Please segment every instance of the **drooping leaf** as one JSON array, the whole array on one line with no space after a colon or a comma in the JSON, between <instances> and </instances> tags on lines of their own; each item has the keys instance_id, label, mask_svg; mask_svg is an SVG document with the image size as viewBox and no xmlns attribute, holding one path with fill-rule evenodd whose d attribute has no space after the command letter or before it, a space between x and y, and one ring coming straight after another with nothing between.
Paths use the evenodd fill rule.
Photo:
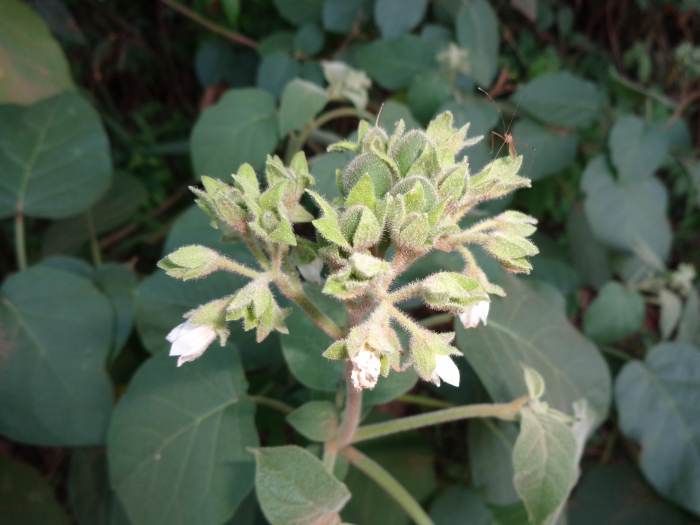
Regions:
<instances>
[{"instance_id":1,"label":"drooping leaf","mask_svg":"<svg viewBox=\"0 0 700 525\"><path fill-rule=\"evenodd\" d=\"M287 84L295 78L299 76L301 71L299 63L286 51L277 51L264 57L258 69L256 84L258 88L265 90L274 96L276 100L280 99Z\"/></svg>"},{"instance_id":2,"label":"drooping leaf","mask_svg":"<svg viewBox=\"0 0 700 525\"><path fill-rule=\"evenodd\" d=\"M431 505L429 514L435 525L462 525L467 522L473 525L492 525L493 521L491 513L487 507L483 493L469 486L452 486L437 497Z\"/></svg>"},{"instance_id":3,"label":"drooping leaf","mask_svg":"<svg viewBox=\"0 0 700 525\"><path fill-rule=\"evenodd\" d=\"M65 218L87 210L104 194L110 185L112 170L108 139L97 113L81 95L73 92L67 92L27 107L8 105L0 106L0 169L4 181L0 188L0 218L9 217L20 211L29 216L57 219Z\"/></svg>"},{"instance_id":4,"label":"drooping leaf","mask_svg":"<svg viewBox=\"0 0 700 525\"><path fill-rule=\"evenodd\" d=\"M17 462L2 455L0 459L0 512L5 523L16 525L68 525L72 522L55 498L52 487L44 480L42 476L31 467Z\"/></svg>"},{"instance_id":5,"label":"drooping leaf","mask_svg":"<svg viewBox=\"0 0 700 525\"><path fill-rule=\"evenodd\" d=\"M374 7L374 18L384 40L393 40L398 38L412 30L420 23L424 16L427 6L427 0L376 0Z\"/></svg>"},{"instance_id":6,"label":"drooping leaf","mask_svg":"<svg viewBox=\"0 0 700 525\"><path fill-rule=\"evenodd\" d=\"M492 422L488 420L475 420L470 422L468 436L469 454L470 460L469 464L473 483L478 488L483 490L487 501L492 504L501 505L509 505L519 500L513 481L514 473L512 458L512 452L518 433L516 424L503 421Z\"/></svg>"},{"instance_id":7,"label":"drooping leaf","mask_svg":"<svg viewBox=\"0 0 700 525\"><path fill-rule=\"evenodd\" d=\"M224 180L237 171L241 164L248 162L257 170L263 167L267 155L273 152L277 144L277 119L274 99L267 93L260 89L230 89L216 104L206 109L200 116L194 127L191 137L191 147L194 173L198 177L205 175Z\"/></svg>"},{"instance_id":8,"label":"drooping leaf","mask_svg":"<svg viewBox=\"0 0 700 525\"><path fill-rule=\"evenodd\" d=\"M663 161L668 149L668 133L659 125L647 124L638 117L630 115L618 119L610 132L608 141L611 152L612 163L616 168L619 180L623 182L642 181L653 175Z\"/></svg>"},{"instance_id":9,"label":"drooping leaf","mask_svg":"<svg viewBox=\"0 0 700 525\"><path fill-rule=\"evenodd\" d=\"M543 524L566 499L577 477L576 449L576 441L568 425L546 414L541 414L525 408L521 413L521 429L513 450L514 479L515 487L526 507L531 521L536 525Z\"/></svg>"},{"instance_id":10,"label":"drooping leaf","mask_svg":"<svg viewBox=\"0 0 700 525\"><path fill-rule=\"evenodd\" d=\"M392 41L377 40L358 49L355 53L355 59L359 68L365 70L369 76L384 88L393 91L401 90L407 88L416 74L437 68L434 46L413 35L405 35L399 39Z\"/></svg>"},{"instance_id":11,"label":"drooping leaf","mask_svg":"<svg viewBox=\"0 0 700 525\"><path fill-rule=\"evenodd\" d=\"M510 132L516 142L515 147L518 154L523 155L523 174L533 180L538 180L559 173L570 165L574 160L577 148L577 141L574 135L554 132L528 119L517 121ZM516 143L521 142L525 144Z\"/></svg>"},{"instance_id":12,"label":"drooping leaf","mask_svg":"<svg viewBox=\"0 0 700 525\"><path fill-rule=\"evenodd\" d=\"M656 346L648 353L644 361L633 361L626 364L616 379L615 396L620 418L620 427L627 436L640 442L642 449L640 463L644 475L657 491L672 501L696 514L700 514L700 418L700 350L693 346L677 343L665 343Z\"/></svg>"},{"instance_id":13,"label":"drooping leaf","mask_svg":"<svg viewBox=\"0 0 700 525\"><path fill-rule=\"evenodd\" d=\"M64 91L75 89L70 74L69 65L59 45L52 36L44 21L26 4L18 0L4 0L0 5L0 74L0 104L17 104L30 105L40 100L54 96Z\"/></svg>"},{"instance_id":14,"label":"drooping leaf","mask_svg":"<svg viewBox=\"0 0 700 525\"><path fill-rule=\"evenodd\" d=\"M334 342L322 329L315 325L309 316L300 307L290 304L293 308L292 314L284 321L292 328L289 334L280 336L281 345L284 357L293 375L304 385L313 389L328 391L333 391L337 389L344 366L343 361L331 360L322 356L323 352ZM304 287L307 294L318 307L342 326L344 323L345 309L340 302L320 292L320 288L310 283L305 283Z\"/></svg>"},{"instance_id":15,"label":"drooping leaf","mask_svg":"<svg viewBox=\"0 0 700 525\"><path fill-rule=\"evenodd\" d=\"M666 503L651 489L633 466L623 463L594 467L585 473L577 489L569 503L567 515L569 525L688 525L692 522L674 507Z\"/></svg>"},{"instance_id":16,"label":"drooping leaf","mask_svg":"<svg viewBox=\"0 0 700 525\"><path fill-rule=\"evenodd\" d=\"M627 289L617 282L611 281L604 285L600 290L599 294L587 308L584 319L584 330L586 334L598 343L611 343L629 336L641 327L645 317L645 309L644 298L635 290Z\"/></svg>"},{"instance_id":17,"label":"drooping leaf","mask_svg":"<svg viewBox=\"0 0 700 525\"><path fill-rule=\"evenodd\" d=\"M254 405L246 394L247 385L239 359L235 352L214 344L198 359L178 369L173 358L163 353L153 357L139 369L114 412L108 440L108 457L111 482L133 525L185 524L216 525L230 518L253 486L254 470L252 458L245 448L257 445L257 435L253 421Z\"/></svg>"},{"instance_id":18,"label":"drooping leaf","mask_svg":"<svg viewBox=\"0 0 700 525\"><path fill-rule=\"evenodd\" d=\"M75 251L90 239L90 227L93 227L96 235L100 235L120 226L130 219L143 203L147 196L147 191L144 184L137 178L125 172L115 172L111 185L103 197L98 200L85 214L54 222L46 231L42 248L42 252L44 256L60 253L71 253Z\"/></svg>"},{"instance_id":19,"label":"drooping leaf","mask_svg":"<svg viewBox=\"0 0 700 525\"><path fill-rule=\"evenodd\" d=\"M474 0L462 3L457 14L456 25L456 33L458 44L467 51L467 58L469 66L468 76L485 88L489 87L493 80L497 67L499 40L498 20L492 7L486 0Z\"/></svg>"},{"instance_id":20,"label":"drooping leaf","mask_svg":"<svg viewBox=\"0 0 700 525\"><path fill-rule=\"evenodd\" d=\"M3 364L0 368L0 433L16 441L45 446L76 446L104 444L112 406L112 386L105 368L107 355L112 344L114 325L113 315L108 299L88 280L68 272L40 265L8 277L0 290L0 340L3 351Z\"/></svg>"},{"instance_id":21,"label":"drooping leaf","mask_svg":"<svg viewBox=\"0 0 700 525\"><path fill-rule=\"evenodd\" d=\"M599 156L591 160L585 169L581 182L581 187L587 196L583 207L592 231L596 238L613 248L630 252L647 247L662 260L667 257L671 242L671 229L666 214L668 196L666 188L659 180L653 177L643 181L626 183L618 183L614 181L603 157Z\"/></svg>"},{"instance_id":22,"label":"drooping leaf","mask_svg":"<svg viewBox=\"0 0 700 525\"><path fill-rule=\"evenodd\" d=\"M284 137L291 131L299 130L326 105L328 98L327 92L313 83L299 79L295 79L286 86L282 95L279 113L279 128L280 136Z\"/></svg>"},{"instance_id":23,"label":"drooping leaf","mask_svg":"<svg viewBox=\"0 0 700 525\"><path fill-rule=\"evenodd\" d=\"M558 410L571 414L573 402L585 398L602 421L607 413L610 397L610 375L606 364L596 347L576 330L565 317L564 298L551 286L543 284L527 284L514 277L507 276L497 282L508 293L506 298L493 298L487 326L465 329L456 322L458 346L479 376L494 401L507 402L527 393L521 365L529 366L541 374L547 386L543 400Z\"/></svg>"},{"instance_id":24,"label":"drooping leaf","mask_svg":"<svg viewBox=\"0 0 700 525\"><path fill-rule=\"evenodd\" d=\"M259 448L254 450L257 465L255 477L256 492L264 514L272 525L287 525L292 523L302 525L313 525L319 523L326 523L329 518L340 511L351 495L346 486L327 471L321 461L305 449L295 446Z\"/></svg>"},{"instance_id":25,"label":"drooping leaf","mask_svg":"<svg viewBox=\"0 0 700 525\"><path fill-rule=\"evenodd\" d=\"M294 429L307 438L313 441L325 442L334 437L337 432L339 420L337 411L334 404L328 401L309 401L286 416L286 420Z\"/></svg>"},{"instance_id":26,"label":"drooping leaf","mask_svg":"<svg viewBox=\"0 0 700 525\"><path fill-rule=\"evenodd\" d=\"M563 71L542 76L532 81L514 94L513 99L514 103L518 103L520 108L534 117L546 123L569 128L584 128L591 124L600 114L604 105L604 97L594 84L573 75L567 71Z\"/></svg>"}]
</instances>

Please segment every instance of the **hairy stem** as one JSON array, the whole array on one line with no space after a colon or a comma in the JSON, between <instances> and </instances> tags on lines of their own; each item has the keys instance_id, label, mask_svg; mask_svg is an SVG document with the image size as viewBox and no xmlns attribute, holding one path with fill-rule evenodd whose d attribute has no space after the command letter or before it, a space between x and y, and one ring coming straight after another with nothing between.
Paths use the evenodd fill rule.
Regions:
<instances>
[{"instance_id":1,"label":"hairy stem","mask_svg":"<svg viewBox=\"0 0 700 525\"><path fill-rule=\"evenodd\" d=\"M349 460L353 465L364 473L382 488L398 503L417 525L435 525L422 507L400 483L388 472L376 462L353 447L347 447L346 453Z\"/></svg>"},{"instance_id":2,"label":"hairy stem","mask_svg":"<svg viewBox=\"0 0 700 525\"><path fill-rule=\"evenodd\" d=\"M295 302L310 316L314 323L322 329L327 335L336 340L344 337L344 331L339 325L314 305L311 301L305 294L299 281L290 279L287 274L278 275L274 281L282 293L288 298Z\"/></svg>"},{"instance_id":3,"label":"hairy stem","mask_svg":"<svg viewBox=\"0 0 700 525\"><path fill-rule=\"evenodd\" d=\"M434 315L423 319L417 322L421 325L426 328L430 328L444 324L453 320L455 314L447 313Z\"/></svg>"},{"instance_id":4,"label":"hairy stem","mask_svg":"<svg viewBox=\"0 0 700 525\"><path fill-rule=\"evenodd\" d=\"M427 407L438 408L450 408L454 406L454 404L450 402L423 396L409 394L405 394L398 397L394 401L414 404Z\"/></svg>"},{"instance_id":5,"label":"hairy stem","mask_svg":"<svg viewBox=\"0 0 700 525\"><path fill-rule=\"evenodd\" d=\"M351 378L352 364L347 360L345 373L346 393L346 398L345 409L341 423L336 434L333 439L325 443L324 448L324 455L323 462L327 469L332 473L338 452L348 446L352 441L358 427L362 410L362 390L356 390L352 384Z\"/></svg>"},{"instance_id":6,"label":"hairy stem","mask_svg":"<svg viewBox=\"0 0 700 525\"><path fill-rule=\"evenodd\" d=\"M27 269L27 259L25 235L24 218L23 213L18 213L15 217L15 244L17 263L20 271Z\"/></svg>"},{"instance_id":7,"label":"hairy stem","mask_svg":"<svg viewBox=\"0 0 700 525\"><path fill-rule=\"evenodd\" d=\"M457 246L457 250L460 254L465 262L467 268L477 268L478 266L474 257L470 250L464 246L461 245Z\"/></svg>"},{"instance_id":8,"label":"hairy stem","mask_svg":"<svg viewBox=\"0 0 700 525\"><path fill-rule=\"evenodd\" d=\"M455 407L423 414L360 427L355 434L352 443L356 443L367 440L405 431L447 422L476 417L491 417L511 421L517 418L523 405L529 400L528 396L524 396L509 403L503 404L479 404Z\"/></svg>"},{"instance_id":9,"label":"hairy stem","mask_svg":"<svg viewBox=\"0 0 700 525\"><path fill-rule=\"evenodd\" d=\"M261 248L256 239L252 236L245 236L244 239L246 244L251 252L256 258L261 267L266 270L270 270L270 265L268 260L264 252Z\"/></svg>"},{"instance_id":10,"label":"hairy stem","mask_svg":"<svg viewBox=\"0 0 700 525\"><path fill-rule=\"evenodd\" d=\"M420 295L421 291L421 282L415 282L404 286L401 288L387 295L387 300L391 303L397 303L405 301L413 297Z\"/></svg>"},{"instance_id":11,"label":"hairy stem","mask_svg":"<svg viewBox=\"0 0 700 525\"><path fill-rule=\"evenodd\" d=\"M181 4L175 0L162 0L160 1L211 31L220 35L234 42L253 48L257 48L257 43L253 40L238 33L231 31L208 20L192 10Z\"/></svg>"},{"instance_id":12,"label":"hairy stem","mask_svg":"<svg viewBox=\"0 0 700 525\"><path fill-rule=\"evenodd\" d=\"M415 321L410 318L399 309L393 305L389 305L389 311L393 318L397 320L411 335L420 336L422 332L418 326Z\"/></svg>"},{"instance_id":13,"label":"hairy stem","mask_svg":"<svg viewBox=\"0 0 700 525\"><path fill-rule=\"evenodd\" d=\"M221 265L223 269L236 273L243 275L252 279L256 279L264 276L264 274L251 269L231 259L221 256Z\"/></svg>"}]
</instances>

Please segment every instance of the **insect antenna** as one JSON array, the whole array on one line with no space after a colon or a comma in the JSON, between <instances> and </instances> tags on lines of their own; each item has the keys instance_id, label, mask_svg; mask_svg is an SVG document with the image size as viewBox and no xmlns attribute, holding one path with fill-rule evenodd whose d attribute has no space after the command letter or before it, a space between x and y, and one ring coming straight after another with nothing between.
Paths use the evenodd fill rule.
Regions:
<instances>
[{"instance_id":1,"label":"insect antenna","mask_svg":"<svg viewBox=\"0 0 700 525\"><path fill-rule=\"evenodd\" d=\"M503 117L502 113L499 108L497 104L490 94L480 87L477 88L486 95L490 99L494 106L497 110L502 121L503 129L504 133L502 136L493 130L491 134L492 142L492 148L491 152L493 152L495 137L501 138L503 142L496 154L497 158L499 154L503 147L506 143L510 144L509 135L509 127L507 130Z\"/></svg>"}]
</instances>

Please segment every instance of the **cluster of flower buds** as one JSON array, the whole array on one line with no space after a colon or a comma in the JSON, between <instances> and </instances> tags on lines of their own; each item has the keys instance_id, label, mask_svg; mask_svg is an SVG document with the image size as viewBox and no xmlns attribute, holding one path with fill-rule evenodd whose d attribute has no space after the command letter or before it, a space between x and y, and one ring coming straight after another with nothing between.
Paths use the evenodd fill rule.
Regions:
<instances>
[{"instance_id":1,"label":"cluster of flower buds","mask_svg":"<svg viewBox=\"0 0 700 525\"><path fill-rule=\"evenodd\" d=\"M503 290L489 282L466 246L476 243L510 272L528 272L532 268L526 258L538 252L528 238L535 230L535 220L523 214L509 211L461 230L459 222L469 210L485 200L499 198L516 189L529 186L530 180L517 174L523 158L497 158L476 175L471 175L467 157L458 158L463 149L479 141L482 137L467 138L468 126L454 128L452 115L447 111L432 121L426 130L405 131L404 121L399 121L393 134L361 120L355 141L346 140L328 147L332 151L351 151L357 156L343 169L337 171L336 180L341 197L331 202L309 188L314 182L302 152L297 154L286 168L278 157L267 158L265 191L261 191L257 176L249 165L242 166L230 184L203 176L204 189L193 188L199 205L212 219L212 226L235 232L249 246L260 263L262 271L248 269L204 246L185 246L159 263L172 276L185 279L199 277L216 270L238 271L253 280L236 294L202 306L210 317L190 315L189 324L204 324L220 336L227 320L243 319L245 329L256 328L259 341L273 330L287 333L283 318L289 313L279 307L269 286L274 282L282 293L295 300L290 290L301 290L300 277L319 284L326 265L329 273L322 291L346 303L353 323L343 339L336 341L324 354L327 358L348 360L352 364L351 379L356 389L373 388L381 376L412 366L424 380L459 384L459 371L450 356L462 354L451 344L454 334L438 334L427 330L403 313L395 304L418 296L431 308L452 313L468 328L487 321L491 294L504 295ZM440 272L398 289L391 284L413 262L433 249L460 252L465 260L464 272ZM295 233L294 223L311 222L315 229L315 237L302 237ZM303 194L307 192L318 209L306 208L300 203ZM215 338L201 330L201 342L206 347ZM406 349L397 334L397 328L409 337ZM177 335L172 334L174 354L180 351Z\"/></svg>"}]
</instances>

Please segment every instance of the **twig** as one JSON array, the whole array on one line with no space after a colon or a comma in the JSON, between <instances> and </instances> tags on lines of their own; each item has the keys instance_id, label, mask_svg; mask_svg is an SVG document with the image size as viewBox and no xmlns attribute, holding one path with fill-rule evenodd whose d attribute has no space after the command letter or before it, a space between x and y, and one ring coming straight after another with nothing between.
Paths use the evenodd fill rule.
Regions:
<instances>
[{"instance_id":1,"label":"twig","mask_svg":"<svg viewBox=\"0 0 700 525\"><path fill-rule=\"evenodd\" d=\"M284 414L288 414L294 411L295 407L281 401L274 399L262 396L256 395L251 395L250 398L256 405L263 406L274 409Z\"/></svg>"},{"instance_id":2,"label":"twig","mask_svg":"<svg viewBox=\"0 0 700 525\"><path fill-rule=\"evenodd\" d=\"M206 28L234 42L253 48L257 48L257 43L251 39L238 33L231 31L212 22L206 19L195 12L174 0L160 0L165 4Z\"/></svg>"}]
</instances>

